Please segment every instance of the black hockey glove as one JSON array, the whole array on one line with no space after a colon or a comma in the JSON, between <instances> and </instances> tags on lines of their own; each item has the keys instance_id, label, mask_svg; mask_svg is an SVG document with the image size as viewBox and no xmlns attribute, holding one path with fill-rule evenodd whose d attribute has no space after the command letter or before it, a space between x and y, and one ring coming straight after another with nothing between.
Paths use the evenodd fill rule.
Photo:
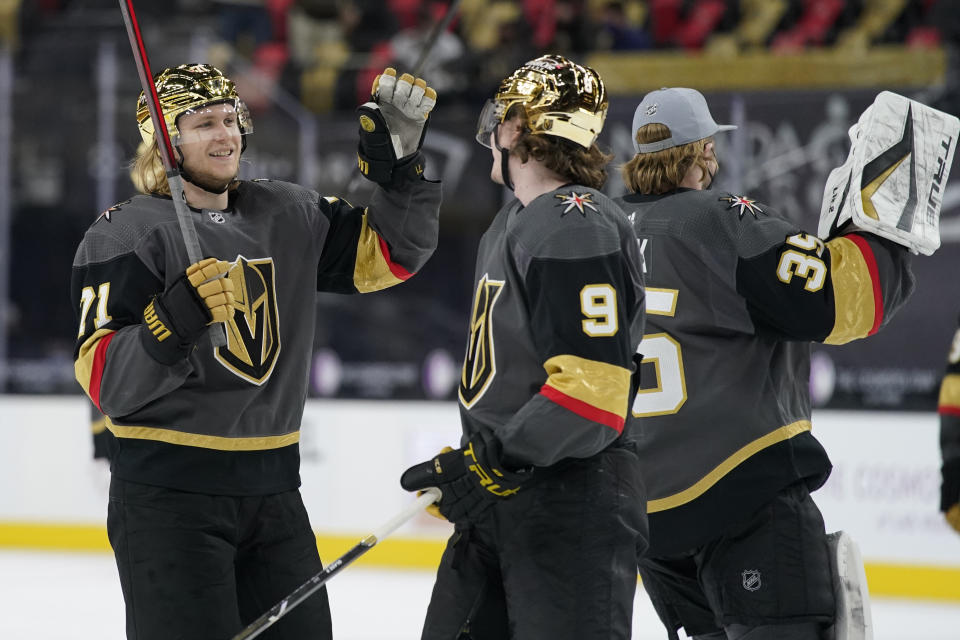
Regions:
<instances>
[{"instance_id":1,"label":"black hockey glove","mask_svg":"<svg viewBox=\"0 0 960 640\"><path fill-rule=\"evenodd\" d=\"M506 499L516 494L524 483L532 477L533 470L507 471L499 461L495 453L478 441L470 441L465 448L454 450L446 448L434 458L411 467L402 474L401 485L407 492L436 487L442 491L442 498L436 505L441 515L451 522L475 522L485 511L499 500Z\"/></svg>"},{"instance_id":2,"label":"black hockey glove","mask_svg":"<svg viewBox=\"0 0 960 640\"><path fill-rule=\"evenodd\" d=\"M400 185L404 180L418 179L422 176L425 161L420 149L425 135L427 119L436 102L437 93L423 80L404 73L398 80L394 68L388 68L373 81L372 100L358 107L359 125L358 164L362 174L369 179L386 187Z\"/></svg>"},{"instance_id":3,"label":"black hockey glove","mask_svg":"<svg viewBox=\"0 0 960 640\"><path fill-rule=\"evenodd\" d=\"M208 325L217 322L225 322L232 317L234 305L233 282L226 276L231 266L229 262L208 258L192 265L162 293L158 295L148 304L143 313L144 321L141 331L142 342L146 350L154 359L163 364L171 365L185 359Z\"/></svg>"},{"instance_id":4,"label":"black hockey glove","mask_svg":"<svg viewBox=\"0 0 960 640\"><path fill-rule=\"evenodd\" d=\"M940 508L945 514L946 520L956 531L960 533L960 459L953 459L945 462L942 467L941 501Z\"/></svg>"}]
</instances>

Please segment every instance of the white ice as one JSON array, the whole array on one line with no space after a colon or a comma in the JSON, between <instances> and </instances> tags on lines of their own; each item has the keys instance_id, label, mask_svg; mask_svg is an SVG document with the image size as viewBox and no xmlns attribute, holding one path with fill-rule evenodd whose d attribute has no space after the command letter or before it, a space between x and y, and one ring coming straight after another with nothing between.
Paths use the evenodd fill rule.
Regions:
<instances>
[{"instance_id":1,"label":"white ice","mask_svg":"<svg viewBox=\"0 0 960 640\"><path fill-rule=\"evenodd\" d=\"M112 556L106 553L55 553L2 550L0 554L0 637L4 640L124 640L124 627L122 598ZM419 636L422 620L432 585L433 575L426 571L389 571L354 565L331 579L329 590L336 640L416 640ZM875 640L955 640L960 637L960 603L936 603L874 598L873 603ZM641 588L637 590L633 634L634 639L662 640L666 636Z\"/></svg>"}]
</instances>

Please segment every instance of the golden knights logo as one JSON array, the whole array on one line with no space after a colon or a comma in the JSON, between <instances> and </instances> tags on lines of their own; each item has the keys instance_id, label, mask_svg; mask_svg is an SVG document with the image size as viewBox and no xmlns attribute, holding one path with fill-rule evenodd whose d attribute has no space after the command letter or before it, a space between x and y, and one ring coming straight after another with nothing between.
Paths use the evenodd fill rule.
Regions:
<instances>
[{"instance_id":1,"label":"golden knights logo","mask_svg":"<svg viewBox=\"0 0 960 640\"><path fill-rule=\"evenodd\" d=\"M239 255L227 275L233 283L236 306L232 318L226 323L227 345L215 349L215 356L220 363L237 376L258 385L263 384L271 374L281 349L276 293L274 264L271 258L249 260Z\"/></svg>"},{"instance_id":2,"label":"golden knights logo","mask_svg":"<svg viewBox=\"0 0 960 640\"><path fill-rule=\"evenodd\" d=\"M463 366L459 395L460 401L465 408L469 408L482 397L495 376L496 366L492 330L492 317L493 309L505 283L501 280L492 280L486 273L480 280L475 294L466 354Z\"/></svg>"}]
</instances>

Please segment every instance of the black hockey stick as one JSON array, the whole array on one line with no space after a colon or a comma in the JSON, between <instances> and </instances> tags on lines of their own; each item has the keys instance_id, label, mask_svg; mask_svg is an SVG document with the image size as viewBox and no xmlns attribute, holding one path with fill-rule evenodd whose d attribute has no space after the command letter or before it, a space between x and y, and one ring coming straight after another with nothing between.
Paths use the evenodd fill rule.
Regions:
<instances>
[{"instance_id":1,"label":"black hockey stick","mask_svg":"<svg viewBox=\"0 0 960 640\"><path fill-rule=\"evenodd\" d=\"M435 25L421 51L412 73L413 77L419 77L423 67L430 53L441 35L448 27L450 23L456 14L461 0L452 0L443 18Z\"/></svg>"},{"instance_id":2,"label":"black hockey stick","mask_svg":"<svg viewBox=\"0 0 960 640\"><path fill-rule=\"evenodd\" d=\"M335 560L242 630L231 640L248 640L256 637L318 590L336 574L368 551L419 512L440 499L442 493L436 488L429 488L413 502L372 533L367 536L343 555Z\"/></svg>"},{"instance_id":3,"label":"black hockey stick","mask_svg":"<svg viewBox=\"0 0 960 640\"><path fill-rule=\"evenodd\" d=\"M150 68L145 46L134 9L132 0L119 0L120 6L141 84L154 128L154 131L185 246L189 263L193 264L203 259L196 230L185 197L183 183L163 116ZM214 347L221 347L226 345L225 335L222 330L214 329L210 336Z\"/></svg>"}]
</instances>

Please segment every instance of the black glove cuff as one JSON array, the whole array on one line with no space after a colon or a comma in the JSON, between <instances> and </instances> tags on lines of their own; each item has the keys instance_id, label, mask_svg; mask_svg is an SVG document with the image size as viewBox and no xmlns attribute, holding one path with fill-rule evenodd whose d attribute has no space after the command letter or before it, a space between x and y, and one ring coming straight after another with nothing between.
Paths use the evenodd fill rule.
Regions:
<instances>
[{"instance_id":1,"label":"black glove cuff","mask_svg":"<svg viewBox=\"0 0 960 640\"><path fill-rule=\"evenodd\" d=\"M147 352L161 364L172 365L186 358L213 318L200 297L185 275L179 278L165 291L153 299L144 310L144 322L141 328L141 340Z\"/></svg>"},{"instance_id":2,"label":"black glove cuff","mask_svg":"<svg viewBox=\"0 0 960 640\"><path fill-rule=\"evenodd\" d=\"M421 179L426 161L417 147L417 151L399 159L396 157L390 133L381 111L371 103L367 103L357 108L360 123L358 149L358 166L363 176L386 188L397 187L406 181ZM426 129L424 125L420 140L421 145Z\"/></svg>"},{"instance_id":3,"label":"black glove cuff","mask_svg":"<svg viewBox=\"0 0 960 640\"><path fill-rule=\"evenodd\" d=\"M394 188L402 186L404 183L421 179L425 165L425 158L420 150L399 162L392 159L379 160L369 153L362 139L358 146L358 166L363 176L385 188Z\"/></svg>"},{"instance_id":4,"label":"black glove cuff","mask_svg":"<svg viewBox=\"0 0 960 640\"><path fill-rule=\"evenodd\" d=\"M944 462L942 469L942 476L940 510L945 513L949 508L960 501L960 459L953 459Z\"/></svg>"}]
</instances>

